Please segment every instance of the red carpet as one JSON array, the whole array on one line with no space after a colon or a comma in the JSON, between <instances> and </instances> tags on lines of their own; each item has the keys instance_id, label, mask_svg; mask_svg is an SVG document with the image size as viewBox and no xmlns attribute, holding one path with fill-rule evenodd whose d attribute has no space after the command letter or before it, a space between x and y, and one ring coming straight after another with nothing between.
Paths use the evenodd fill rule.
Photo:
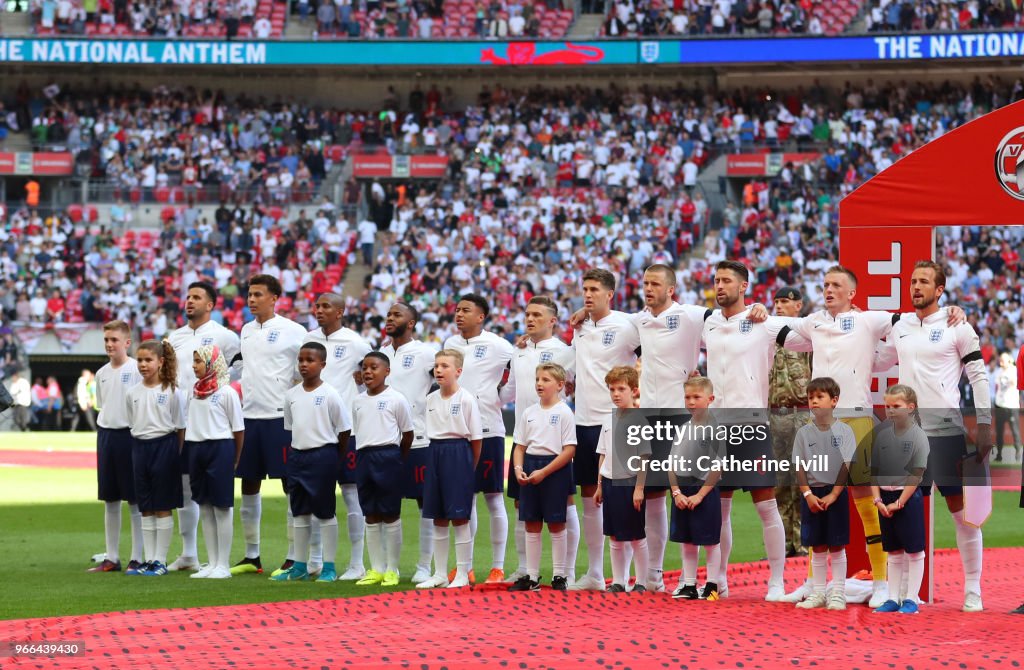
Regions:
<instances>
[{"instance_id":1,"label":"red carpet","mask_svg":"<svg viewBox=\"0 0 1024 670\"><path fill-rule=\"evenodd\" d=\"M941 601L924 607L918 616L872 614L864 605L851 605L847 612L806 611L761 601L767 570L765 563L737 566L731 571L730 598L716 603L674 601L665 594L643 596L550 592L514 594L496 590L428 591L359 598L181 610L163 610L0 622L0 640L83 640L87 655L71 659L13 659L16 667L54 668L162 667L197 668L237 666L247 668L545 668L790 668L797 666L868 668L1020 668L1024 657L1019 637L1024 628L1024 617L1005 613L1024 600L1024 589L1019 580L1024 548L986 550L985 613L961 614L960 562L955 552L941 551L936 558L939 574L949 576L936 586ZM804 561L789 561L789 587L805 575ZM281 588L314 589L316 584L293 584Z\"/></svg>"},{"instance_id":2,"label":"red carpet","mask_svg":"<svg viewBox=\"0 0 1024 670\"><path fill-rule=\"evenodd\" d=\"M54 468L96 469L96 452L65 451L57 450L51 451L29 450L12 450L0 449L0 467L31 467Z\"/></svg>"}]
</instances>

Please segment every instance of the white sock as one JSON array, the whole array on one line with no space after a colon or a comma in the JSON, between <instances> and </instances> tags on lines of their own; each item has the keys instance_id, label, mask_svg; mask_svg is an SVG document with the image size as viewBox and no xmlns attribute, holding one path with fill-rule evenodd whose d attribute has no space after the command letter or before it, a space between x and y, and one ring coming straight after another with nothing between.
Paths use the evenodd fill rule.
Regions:
<instances>
[{"instance_id":1,"label":"white sock","mask_svg":"<svg viewBox=\"0 0 1024 670\"><path fill-rule=\"evenodd\" d=\"M215 508L214 511L217 535L217 543L218 565L225 569L229 569L230 565L230 557L233 538L233 507L226 508Z\"/></svg>"},{"instance_id":2,"label":"white sock","mask_svg":"<svg viewBox=\"0 0 1024 670\"><path fill-rule=\"evenodd\" d=\"M351 552L349 566L364 570L364 520L359 502L356 484L344 484L342 488L342 494L347 510L347 523Z\"/></svg>"},{"instance_id":3,"label":"white sock","mask_svg":"<svg viewBox=\"0 0 1024 670\"><path fill-rule=\"evenodd\" d=\"M664 564L664 554L669 532L667 506L664 498L656 498L648 501L646 507L645 527L648 546L649 568L647 572L641 573L639 564L637 566L637 580L656 581L660 579Z\"/></svg>"},{"instance_id":4,"label":"white sock","mask_svg":"<svg viewBox=\"0 0 1024 670\"><path fill-rule=\"evenodd\" d=\"M121 524L121 501L104 502L104 522L106 549L106 559L115 562L119 561L119 544Z\"/></svg>"},{"instance_id":5,"label":"white sock","mask_svg":"<svg viewBox=\"0 0 1024 670\"><path fill-rule=\"evenodd\" d=\"M383 528L383 536L385 548L385 571L398 573L399 571L402 543L403 542L402 529L402 523L400 519L394 522L382 524Z\"/></svg>"},{"instance_id":6,"label":"white sock","mask_svg":"<svg viewBox=\"0 0 1024 670\"><path fill-rule=\"evenodd\" d=\"M454 527L456 558L456 564L458 575L468 577L468 573L472 568L473 557L472 548L472 540L469 523Z\"/></svg>"},{"instance_id":7,"label":"white sock","mask_svg":"<svg viewBox=\"0 0 1024 670\"><path fill-rule=\"evenodd\" d=\"M289 503L286 507L286 535L288 542L288 546L286 556L286 560L296 561L296 549L294 525L294 517ZM307 559L307 555L302 555L303 562Z\"/></svg>"},{"instance_id":8,"label":"white sock","mask_svg":"<svg viewBox=\"0 0 1024 670\"><path fill-rule=\"evenodd\" d=\"M845 594L846 586L847 567L848 563L845 548L830 552L830 556L832 573L832 579L831 586L837 592Z\"/></svg>"},{"instance_id":9,"label":"white sock","mask_svg":"<svg viewBox=\"0 0 1024 670\"><path fill-rule=\"evenodd\" d=\"M219 561L217 529L217 523L213 506L204 504L200 506L200 516L202 521L203 535L206 544L208 555L208 565L212 567L219 565Z\"/></svg>"},{"instance_id":10,"label":"white sock","mask_svg":"<svg viewBox=\"0 0 1024 670\"><path fill-rule=\"evenodd\" d=\"M321 524L321 520L314 516L311 518L311 527L310 545L308 565L313 566L322 566L324 561L323 554Z\"/></svg>"},{"instance_id":11,"label":"white sock","mask_svg":"<svg viewBox=\"0 0 1024 670\"><path fill-rule=\"evenodd\" d=\"M433 520L424 518L421 515L419 527L419 556L417 564L417 570L423 569L429 572L431 567L431 560L433 553Z\"/></svg>"},{"instance_id":12,"label":"white sock","mask_svg":"<svg viewBox=\"0 0 1024 670\"><path fill-rule=\"evenodd\" d=\"M628 576L627 572L629 566L624 549L625 543L612 539L609 541L610 547L610 553L612 572L612 582L625 587L628 582Z\"/></svg>"},{"instance_id":13,"label":"white sock","mask_svg":"<svg viewBox=\"0 0 1024 670\"><path fill-rule=\"evenodd\" d=\"M720 538L720 564L717 571L718 576L717 583L719 587L723 587L727 582L729 560L733 541L731 518L732 498L721 497L720 501L722 524ZM709 567L709 575L714 573Z\"/></svg>"},{"instance_id":14,"label":"white sock","mask_svg":"<svg viewBox=\"0 0 1024 670\"><path fill-rule=\"evenodd\" d=\"M696 585L696 579L699 560L699 546L691 543L684 543L681 545L682 563L682 577L684 585Z\"/></svg>"},{"instance_id":15,"label":"white sock","mask_svg":"<svg viewBox=\"0 0 1024 670\"><path fill-rule=\"evenodd\" d=\"M435 526L433 532L433 549L435 569L435 575L446 577L448 572L449 542L449 526Z\"/></svg>"},{"instance_id":16,"label":"white sock","mask_svg":"<svg viewBox=\"0 0 1024 670\"><path fill-rule=\"evenodd\" d=\"M564 577L566 574L566 554L567 532L564 528L560 531L556 532L550 532L552 551L552 561L553 571L552 576L560 576Z\"/></svg>"},{"instance_id":17,"label":"white sock","mask_svg":"<svg viewBox=\"0 0 1024 670\"><path fill-rule=\"evenodd\" d=\"M199 518L200 514L198 504L192 500L192 496L189 475L185 474L182 476L183 496L183 506L177 509L179 529L183 544L182 556L198 558L197 539Z\"/></svg>"},{"instance_id":18,"label":"white sock","mask_svg":"<svg viewBox=\"0 0 1024 670\"><path fill-rule=\"evenodd\" d=\"M156 517L152 516L142 516L141 523L143 536L144 552L144 559L147 563L154 560L156 547Z\"/></svg>"},{"instance_id":19,"label":"white sock","mask_svg":"<svg viewBox=\"0 0 1024 670\"><path fill-rule=\"evenodd\" d=\"M573 503L567 505L566 527L567 535L567 545L566 562L567 578L570 583L575 582L576 562L578 552L580 536L580 524L577 506Z\"/></svg>"},{"instance_id":20,"label":"white sock","mask_svg":"<svg viewBox=\"0 0 1024 670\"><path fill-rule=\"evenodd\" d=\"M600 509L589 495L583 499L584 514L583 523L584 533L588 551L588 575L599 579L604 580L604 545L605 537L603 533L603 517Z\"/></svg>"},{"instance_id":21,"label":"white sock","mask_svg":"<svg viewBox=\"0 0 1024 670\"><path fill-rule=\"evenodd\" d=\"M720 565L721 559L721 544L716 544L714 545L705 546L705 554L706 566L711 566ZM709 569L706 575L705 582L709 581L714 582L714 575Z\"/></svg>"},{"instance_id":22,"label":"white sock","mask_svg":"<svg viewBox=\"0 0 1024 670\"><path fill-rule=\"evenodd\" d=\"M638 583L641 575L648 574L650 569L649 550L649 544L647 538L638 540L634 540L627 543L625 548L631 553L636 567L636 573L638 577Z\"/></svg>"},{"instance_id":23,"label":"white sock","mask_svg":"<svg viewBox=\"0 0 1024 670\"><path fill-rule=\"evenodd\" d=\"M540 571L540 564L542 549L542 533L539 532L535 533L528 531L526 537L527 571L531 579L535 581L539 581Z\"/></svg>"},{"instance_id":24,"label":"white sock","mask_svg":"<svg viewBox=\"0 0 1024 670\"><path fill-rule=\"evenodd\" d=\"M964 520L964 511L953 513L954 518L957 544L964 570L964 593L972 593L981 594L981 581L983 558L983 539L981 529L967 524Z\"/></svg>"},{"instance_id":25,"label":"white sock","mask_svg":"<svg viewBox=\"0 0 1024 670\"><path fill-rule=\"evenodd\" d=\"M260 552L261 495L257 493L252 495L242 495L240 514L246 546L245 553L245 558L259 558Z\"/></svg>"},{"instance_id":26,"label":"white sock","mask_svg":"<svg viewBox=\"0 0 1024 670\"><path fill-rule=\"evenodd\" d=\"M906 554L906 594L904 598L913 600L918 602L924 575L925 563L925 551Z\"/></svg>"},{"instance_id":27,"label":"white sock","mask_svg":"<svg viewBox=\"0 0 1024 670\"><path fill-rule=\"evenodd\" d=\"M903 596L902 597L906 572L906 554L902 551L896 552L889 552L887 560L887 573L889 593L890 598L898 603L902 602Z\"/></svg>"},{"instance_id":28,"label":"white sock","mask_svg":"<svg viewBox=\"0 0 1024 670\"><path fill-rule=\"evenodd\" d=\"M319 557L321 562L317 564L322 566L324 562L332 563L336 562L338 543L338 518L335 516L325 520L316 520L320 530L321 540L321 554Z\"/></svg>"},{"instance_id":29,"label":"white sock","mask_svg":"<svg viewBox=\"0 0 1024 670\"><path fill-rule=\"evenodd\" d=\"M470 533L470 555L475 557L475 540L478 529L477 494L474 494L471 505L471 513L468 525Z\"/></svg>"},{"instance_id":30,"label":"white sock","mask_svg":"<svg viewBox=\"0 0 1024 670\"><path fill-rule=\"evenodd\" d=\"M385 561L383 541L383 523L367 523L365 526L366 547L369 558L371 569L379 573L383 573L385 569Z\"/></svg>"},{"instance_id":31,"label":"white sock","mask_svg":"<svg viewBox=\"0 0 1024 670\"><path fill-rule=\"evenodd\" d=\"M311 533L312 514L304 514L293 518L294 540L294 556L300 557L298 559L292 558L297 562L305 563L309 553L309 545Z\"/></svg>"},{"instance_id":32,"label":"white sock","mask_svg":"<svg viewBox=\"0 0 1024 670\"><path fill-rule=\"evenodd\" d=\"M772 498L755 504L762 522L763 538L770 569L769 587L774 586L782 586L784 582L785 552L785 533L783 524L776 499Z\"/></svg>"},{"instance_id":33,"label":"white sock","mask_svg":"<svg viewBox=\"0 0 1024 670\"><path fill-rule=\"evenodd\" d=\"M166 517L156 517L155 528L155 560L163 564L167 563L167 556L174 530L174 520L171 515Z\"/></svg>"},{"instance_id":34,"label":"white sock","mask_svg":"<svg viewBox=\"0 0 1024 670\"><path fill-rule=\"evenodd\" d=\"M626 571L626 578L628 584L630 572L630 568L633 562L634 554L631 542L623 542L623 549L625 557ZM637 567L636 578L641 579L641 575ZM642 579L641 583L646 583Z\"/></svg>"},{"instance_id":35,"label":"white sock","mask_svg":"<svg viewBox=\"0 0 1024 670\"><path fill-rule=\"evenodd\" d=\"M814 551L812 554L812 580L814 592L824 594L826 590L828 563L827 565L828 551Z\"/></svg>"},{"instance_id":36,"label":"white sock","mask_svg":"<svg viewBox=\"0 0 1024 670\"><path fill-rule=\"evenodd\" d=\"M518 560L518 570L526 571L527 560L526 559L526 526L525 522L520 520L516 522L514 533L515 544Z\"/></svg>"},{"instance_id":37,"label":"white sock","mask_svg":"<svg viewBox=\"0 0 1024 670\"><path fill-rule=\"evenodd\" d=\"M490 523L492 554L492 567L503 570L507 545L508 525L508 518L503 493L488 493L484 495L490 516Z\"/></svg>"},{"instance_id":38,"label":"white sock","mask_svg":"<svg viewBox=\"0 0 1024 670\"><path fill-rule=\"evenodd\" d=\"M131 553L130 560L141 562L143 559L143 547L142 516L137 504L129 504L131 535L132 540L131 545Z\"/></svg>"}]
</instances>

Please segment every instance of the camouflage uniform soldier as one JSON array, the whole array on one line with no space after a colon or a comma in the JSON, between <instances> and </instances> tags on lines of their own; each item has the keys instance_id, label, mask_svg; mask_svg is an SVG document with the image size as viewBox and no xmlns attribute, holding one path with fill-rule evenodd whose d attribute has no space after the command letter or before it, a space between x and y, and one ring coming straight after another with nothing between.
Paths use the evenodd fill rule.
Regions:
<instances>
[{"instance_id":1,"label":"camouflage uniform soldier","mask_svg":"<svg viewBox=\"0 0 1024 670\"><path fill-rule=\"evenodd\" d=\"M775 458L790 461L796 432L807 420L807 385L811 377L811 354L791 351L777 345L770 377L769 396L770 410L770 425ZM806 551L801 547L801 529L799 492L792 471L778 473L775 493L787 540L787 557L806 555ZM798 288L784 287L776 292L774 299L774 312L776 316L793 317L800 316L803 307L802 294Z\"/></svg>"}]
</instances>

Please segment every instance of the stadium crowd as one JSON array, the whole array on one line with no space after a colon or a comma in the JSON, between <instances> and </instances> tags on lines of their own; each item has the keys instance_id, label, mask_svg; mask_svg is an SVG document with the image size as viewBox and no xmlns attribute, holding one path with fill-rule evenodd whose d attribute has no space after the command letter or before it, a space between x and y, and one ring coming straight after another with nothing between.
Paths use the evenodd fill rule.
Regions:
<instances>
[{"instance_id":1,"label":"stadium crowd","mask_svg":"<svg viewBox=\"0 0 1024 670\"><path fill-rule=\"evenodd\" d=\"M844 14L834 23L825 12L831 5L821 0L764 0L760 1L732 0L718 0L711 2L696 0L676 0L670 3L663 3L658 0L616 0L610 6L602 35L614 37L644 35L684 36L742 34L746 35L783 33L820 35L827 31L837 32L843 28L859 9L858 3L843 1L834 4L843 6Z\"/></svg>"},{"instance_id":2,"label":"stadium crowd","mask_svg":"<svg viewBox=\"0 0 1024 670\"><path fill-rule=\"evenodd\" d=\"M1001 29L1020 25L1022 17L1019 3L1011 0L976 0L966 1L940 0L870 0L866 5L865 17L867 29L872 32L885 31L935 30L940 31L960 30Z\"/></svg>"}]
</instances>

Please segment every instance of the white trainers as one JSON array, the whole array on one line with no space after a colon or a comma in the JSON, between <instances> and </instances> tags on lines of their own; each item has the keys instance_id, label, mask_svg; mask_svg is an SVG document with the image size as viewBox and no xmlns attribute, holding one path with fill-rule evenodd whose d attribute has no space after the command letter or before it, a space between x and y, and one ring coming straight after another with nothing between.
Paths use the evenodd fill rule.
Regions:
<instances>
[{"instance_id":1,"label":"white trainers","mask_svg":"<svg viewBox=\"0 0 1024 670\"><path fill-rule=\"evenodd\" d=\"M311 578L315 578L319 576L323 568L322 563L309 563L307 567L307 574L309 574Z\"/></svg>"},{"instance_id":2,"label":"white trainers","mask_svg":"<svg viewBox=\"0 0 1024 670\"><path fill-rule=\"evenodd\" d=\"M796 589L789 593L784 595L781 599L782 602L793 603L798 603L805 599L813 590L812 585L808 579Z\"/></svg>"},{"instance_id":3,"label":"white trainers","mask_svg":"<svg viewBox=\"0 0 1024 670\"><path fill-rule=\"evenodd\" d=\"M650 592L657 593L666 591L663 576L663 570L651 569L653 570L649 570L648 577L646 584L646 589Z\"/></svg>"},{"instance_id":4,"label":"white trainers","mask_svg":"<svg viewBox=\"0 0 1024 670\"><path fill-rule=\"evenodd\" d=\"M786 595L784 589L783 585L778 584L774 585L770 585L767 593L765 597L765 601L770 602L781 602Z\"/></svg>"},{"instance_id":5,"label":"white trainers","mask_svg":"<svg viewBox=\"0 0 1024 670\"><path fill-rule=\"evenodd\" d=\"M876 609L890 599L888 584L886 581L875 580L873 584L873 592L868 604L869 609Z\"/></svg>"},{"instance_id":6,"label":"white trainers","mask_svg":"<svg viewBox=\"0 0 1024 670\"><path fill-rule=\"evenodd\" d=\"M568 587L568 590L579 591L597 591L602 592L606 590L606 586L604 580L588 573L578 581Z\"/></svg>"},{"instance_id":7,"label":"white trainers","mask_svg":"<svg viewBox=\"0 0 1024 670\"><path fill-rule=\"evenodd\" d=\"M447 587L449 584L447 577L443 574L436 574L428 579L416 585L416 588L421 589L425 589L443 587Z\"/></svg>"},{"instance_id":8,"label":"white trainers","mask_svg":"<svg viewBox=\"0 0 1024 670\"><path fill-rule=\"evenodd\" d=\"M965 596L964 604L962 610L964 612L968 612L972 613L977 612L983 612L983 606L980 594L972 592L968 592Z\"/></svg>"},{"instance_id":9,"label":"white trainers","mask_svg":"<svg viewBox=\"0 0 1024 670\"><path fill-rule=\"evenodd\" d=\"M824 593L813 592L804 600L796 604L796 608L807 609L824 608L827 604L827 600Z\"/></svg>"},{"instance_id":10,"label":"white trainers","mask_svg":"<svg viewBox=\"0 0 1024 670\"><path fill-rule=\"evenodd\" d=\"M91 558L92 562L97 563L102 563L106 558L106 552L100 552L102 553L94 554Z\"/></svg>"},{"instance_id":11,"label":"white trainers","mask_svg":"<svg viewBox=\"0 0 1024 670\"><path fill-rule=\"evenodd\" d=\"M431 575L429 568L418 567L411 580L411 583L417 585L430 579Z\"/></svg>"},{"instance_id":12,"label":"white trainers","mask_svg":"<svg viewBox=\"0 0 1024 670\"><path fill-rule=\"evenodd\" d=\"M230 569L224 566L218 566L211 571L207 576L208 579L228 579L232 578L232 573L231 575Z\"/></svg>"},{"instance_id":13,"label":"white trainers","mask_svg":"<svg viewBox=\"0 0 1024 670\"><path fill-rule=\"evenodd\" d=\"M208 577L212 573L215 568L215 566L207 564L198 571L190 575L190 578L199 579L203 579Z\"/></svg>"},{"instance_id":14,"label":"white trainers","mask_svg":"<svg viewBox=\"0 0 1024 670\"><path fill-rule=\"evenodd\" d=\"M827 609L837 611L846 610L847 604L845 592L842 592L834 588L827 598Z\"/></svg>"},{"instance_id":15,"label":"white trainers","mask_svg":"<svg viewBox=\"0 0 1024 670\"><path fill-rule=\"evenodd\" d=\"M468 587L470 584L468 572L463 572L457 571L454 579L447 586L447 588L459 588Z\"/></svg>"},{"instance_id":16,"label":"white trainers","mask_svg":"<svg viewBox=\"0 0 1024 670\"><path fill-rule=\"evenodd\" d=\"M366 574L365 568L358 566L350 566L342 575L338 577L338 581L356 581L362 579Z\"/></svg>"},{"instance_id":17,"label":"white trainers","mask_svg":"<svg viewBox=\"0 0 1024 670\"><path fill-rule=\"evenodd\" d=\"M168 571L178 571L191 570L195 571L200 569L200 564L197 558L183 555L181 555L166 567Z\"/></svg>"},{"instance_id":18,"label":"white trainers","mask_svg":"<svg viewBox=\"0 0 1024 670\"><path fill-rule=\"evenodd\" d=\"M521 567L506 576L506 582L515 583L519 579L528 574L526 570ZM570 586L574 582L570 581Z\"/></svg>"}]
</instances>

